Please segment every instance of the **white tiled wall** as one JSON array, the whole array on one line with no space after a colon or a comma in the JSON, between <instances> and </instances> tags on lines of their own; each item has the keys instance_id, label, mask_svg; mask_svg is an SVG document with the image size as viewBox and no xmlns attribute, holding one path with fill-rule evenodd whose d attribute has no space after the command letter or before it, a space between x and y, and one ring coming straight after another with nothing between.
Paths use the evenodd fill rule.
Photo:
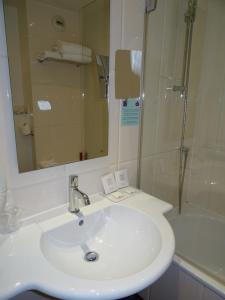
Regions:
<instances>
[{"instance_id":1,"label":"white tiled wall","mask_svg":"<svg viewBox=\"0 0 225 300\"><path fill-rule=\"evenodd\" d=\"M80 17L79 12L60 8L34 0L27 1L28 37L30 66L32 93L33 126L35 150L36 167L41 169L43 162L53 161L58 164L62 164L66 162L79 161L79 153L84 151L84 108L83 106L81 77L82 67L78 67L73 64L63 64L59 62L38 63L37 57L46 50L51 50L57 40L70 41L75 41L81 44L81 34ZM56 31L52 25L52 18L58 15L62 16L65 20L66 26L64 31ZM52 107L51 111L41 111L37 106L38 101L43 99L49 101Z\"/></svg>"},{"instance_id":2,"label":"white tiled wall","mask_svg":"<svg viewBox=\"0 0 225 300\"><path fill-rule=\"evenodd\" d=\"M109 92L110 96L109 119L110 126L109 133L109 156L92 160L26 173L18 174L15 145L10 91L7 58L5 49L4 26L1 26L0 43L2 47L0 47L0 154L0 162L6 170L8 187L12 190L12 193L17 204L23 208L23 216L26 217L66 202L67 200L67 182L69 174L78 174L80 179L80 186L86 193L94 193L101 191L100 180L100 176L108 172L117 168L127 168L129 173L130 180L133 185L136 185L137 177L137 159L138 127L126 128L120 128L120 101L114 99L114 53L116 49L134 47L140 49L142 48L142 40L144 16L144 0L139 1L135 0L113 0L111 3L111 33L110 38L111 46L110 75L111 79ZM0 1L0 22L3 23L2 1ZM138 29L133 33L133 16L135 16L135 22Z\"/></svg>"}]
</instances>

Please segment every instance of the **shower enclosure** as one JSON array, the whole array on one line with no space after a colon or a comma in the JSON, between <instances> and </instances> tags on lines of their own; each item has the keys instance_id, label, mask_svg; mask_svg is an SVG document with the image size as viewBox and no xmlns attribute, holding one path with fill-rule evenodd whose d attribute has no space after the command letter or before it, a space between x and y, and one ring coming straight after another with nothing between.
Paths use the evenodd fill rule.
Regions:
<instances>
[{"instance_id":1,"label":"shower enclosure","mask_svg":"<svg viewBox=\"0 0 225 300\"><path fill-rule=\"evenodd\" d=\"M142 125L142 136L140 156L140 188L146 192L171 203L174 207L171 223L174 227L177 245L176 254L224 284L225 280L225 258L220 252L225 253L225 188L225 39L224 31L225 25L225 0L157 0L157 9L146 15L146 30L144 84L144 105ZM204 247L198 247L201 242Z\"/></svg>"}]
</instances>

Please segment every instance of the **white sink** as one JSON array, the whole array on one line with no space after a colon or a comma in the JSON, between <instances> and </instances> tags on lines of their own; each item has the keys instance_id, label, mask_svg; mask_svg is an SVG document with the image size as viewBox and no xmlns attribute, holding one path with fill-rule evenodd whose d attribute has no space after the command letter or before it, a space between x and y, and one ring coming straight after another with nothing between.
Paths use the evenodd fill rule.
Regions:
<instances>
[{"instance_id":1,"label":"white sink","mask_svg":"<svg viewBox=\"0 0 225 300\"><path fill-rule=\"evenodd\" d=\"M0 239L0 296L0 300L8 299L22 292L29 290L37 290L49 295L62 299L97 300L109 300L122 298L140 291L150 285L160 277L168 267L172 259L175 247L174 236L171 228L163 214L171 209L171 205L144 193L140 192L117 204L106 198L92 205L82 208L83 217L82 219L68 212L66 206L63 213L56 217L42 216L42 221L35 221L31 224L23 227L17 232ZM98 258L94 261L88 261L83 257L90 251L98 253ZM85 221L82 225L79 221Z\"/></svg>"},{"instance_id":2,"label":"white sink","mask_svg":"<svg viewBox=\"0 0 225 300\"><path fill-rule=\"evenodd\" d=\"M67 274L80 278L92 280L103 280L118 279L130 276L143 270L153 262L160 252L161 246L161 239L160 232L148 216L130 208L118 205L114 205L89 215L86 217L72 221L48 231L43 234L41 240L41 248L45 256L52 265L59 270ZM83 257L90 251L96 252L99 257L93 261L88 261ZM83 225L79 225L80 220ZM95 258L93 253L93 260Z\"/></svg>"}]
</instances>

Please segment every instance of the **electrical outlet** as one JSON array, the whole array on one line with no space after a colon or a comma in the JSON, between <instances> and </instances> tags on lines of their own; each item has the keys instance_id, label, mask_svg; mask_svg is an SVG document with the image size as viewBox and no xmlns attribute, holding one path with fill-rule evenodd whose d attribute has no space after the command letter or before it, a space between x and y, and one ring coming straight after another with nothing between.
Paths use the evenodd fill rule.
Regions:
<instances>
[{"instance_id":1,"label":"electrical outlet","mask_svg":"<svg viewBox=\"0 0 225 300\"><path fill-rule=\"evenodd\" d=\"M103 187L105 194L108 194L113 192L117 190L118 188L114 175L111 173L110 173L106 175L101 178L103 186Z\"/></svg>"},{"instance_id":2,"label":"electrical outlet","mask_svg":"<svg viewBox=\"0 0 225 300\"><path fill-rule=\"evenodd\" d=\"M124 170L115 171L115 177L118 188L120 188L127 187L129 184L127 171L126 169L122 169Z\"/></svg>"}]
</instances>

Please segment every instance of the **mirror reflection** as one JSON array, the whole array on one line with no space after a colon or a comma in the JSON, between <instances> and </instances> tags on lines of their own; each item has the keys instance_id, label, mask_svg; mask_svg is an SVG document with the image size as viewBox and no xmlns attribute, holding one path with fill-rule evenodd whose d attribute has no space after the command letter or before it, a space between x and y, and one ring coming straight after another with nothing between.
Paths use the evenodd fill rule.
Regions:
<instances>
[{"instance_id":1,"label":"mirror reflection","mask_svg":"<svg viewBox=\"0 0 225 300\"><path fill-rule=\"evenodd\" d=\"M141 82L142 60L142 51L138 50L126 50L120 49L116 51L115 62L115 97L118 99L126 99L130 98L132 99L139 98L141 93Z\"/></svg>"},{"instance_id":2,"label":"mirror reflection","mask_svg":"<svg viewBox=\"0 0 225 300\"><path fill-rule=\"evenodd\" d=\"M4 10L10 73L17 152L19 171L24 172L108 155L108 93L109 71L109 0L4 0Z\"/></svg>"}]
</instances>

